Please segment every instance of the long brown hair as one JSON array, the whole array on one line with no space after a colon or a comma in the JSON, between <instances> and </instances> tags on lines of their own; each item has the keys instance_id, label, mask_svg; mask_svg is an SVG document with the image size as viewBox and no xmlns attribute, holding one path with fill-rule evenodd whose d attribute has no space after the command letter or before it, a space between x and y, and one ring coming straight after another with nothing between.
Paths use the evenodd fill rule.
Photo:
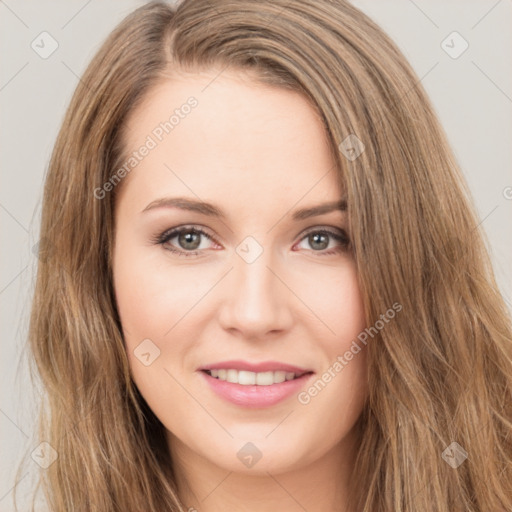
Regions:
<instances>
[{"instance_id":1,"label":"long brown hair","mask_svg":"<svg viewBox=\"0 0 512 512\"><path fill-rule=\"evenodd\" d=\"M161 2L149 2L126 17L107 39L86 70L71 101L54 148L45 185L41 237L49 256L40 260L31 316L29 343L48 399L41 412L40 437L56 450L59 459L44 471L41 482L51 511L182 511L162 425L145 404L131 379L114 298L111 269L115 189L99 198L95 194L126 159L122 133L128 116L153 85L172 76L173 69L229 68L251 72L257 81L303 93L323 121L337 167L333 170L347 195L350 230L368 326L398 300L404 310L368 343L369 393L360 421L363 432L351 486L353 507L359 512L434 512L512 510L512 337L510 316L499 293L470 195L424 90L400 51L375 23L349 3L339 0L185 0L176 8ZM359 139L365 148L356 159L342 151L348 136ZM468 454L457 468L447 462L457 442Z\"/></svg>"}]
</instances>

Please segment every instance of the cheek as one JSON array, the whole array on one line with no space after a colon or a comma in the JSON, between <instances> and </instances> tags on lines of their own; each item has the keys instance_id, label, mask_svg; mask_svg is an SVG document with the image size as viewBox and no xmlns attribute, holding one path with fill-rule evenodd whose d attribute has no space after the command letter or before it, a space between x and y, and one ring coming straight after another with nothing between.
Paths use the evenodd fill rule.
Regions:
<instances>
[{"instance_id":1,"label":"cheek","mask_svg":"<svg viewBox=\"0 0 512 512\"><path fill-rule=\"evenodd\" d=\"M168 305L177 302L172 296L179 288L172 286L166 286L166 279L162 279L161 271L149 257L152 251L144 251L132 241L124 237L125 230L120 229L117 235L113 261L113 273L115 294L118 311L122 327L126 350L134 380L140 389L156 389L154 379L158 373L156 369L162 361L161 340L163 333L170 329L174 323L172 315L173 308ZM163 309L167 303L167 312Z\"/></svg>"},{"instance_id":2,"label":"cheek","mask_svg":"<svg viewBox=\"0 0 512 512\"><path fill-rule=\"evenodd\" d=\"M160 256L157 260L154 256L159 250L149 250L129 240L124 241L120 232L114 253L113 270L114 284L116 300L124 337L126 351L133 379L135 383L152 410L161 418L165 417L162 407L169 403L169 396L174 396L178 390L173 387L173 380L166 371L174 372L176 367L172 365L170 359L181 362L185 360L186 350L186 339L179 335L181 320L190 308L191 282L184 282L183 273L179 268L173 268L165 264L165 259ZM176 343L166 347L165 338L178 334L185 343Z\"/></svg>"},{"instance_id":3,"label":"cheek","mask_svg":"<svg viewBox=\"0 0 512 512\"><path fill-rule=\"evenodd\" d=\"M329 275L315 276L317 282L322 283L322 289L308 295L309 303L322 322L321 336L311 331L311 336L324 355L323 372L318 374L311 384L298 398L299 406L308 412L312 428L321 428L321 422L340 425L342 430L349 428L356 420L362 409L367 392L367 345L358 338L366 327L365 313L354 261L348 261L334 272L331 267ZM312 276L304 289L314 290Z\"/></svg>"},{"instance_id":4,"label":"cheek","mask_svg":"<svg viewBox=\"0 0 512 512\"><path fill-rule=\"evenodd\" d=\"M127 344L134 344L140 337L159 339L163 338L194 304L204 291L206 285L197 273L184 271L179 265L171 266L159 249L151 250L147 248L133 249L134 244L122 244L122 239L114 256L114 284L117 304Z\"/></svg>"},{"instance_id":5,"label":"cheek","mask_svg":"<svg viewBox=\"0 0 512 512\"><path fill-rule=\"evenodd\" d=\"M357 336L365 327L365 314L363 302L357 277L355 262L347 258L337 267L317 267L316 272L308 271L300 274L304 276L300 285L301 295L309 309L316 318L314 322L322 333L320 341L328 353L339 352ZM318 335L311 334L313 339L318 339Z\"/></svg>"},{"instance_id":6,"label":"cheek","mask_svg":"<svg viewBox=\"0 0 512 512\"><path fill-rule=\"evenodd\" d=\"M191 374L191 357L196 340L200 338L202 325L215 315L215 308L209 299L208 293L213 287L218 277L218 271L205 265L200 271L171 261L163 249L143 247L128 239L124 244L121 233L114 255L114 283L117 305L123 331L126 350L134 381L154 411L169 401L169 396L179 396L179 388L169 374L175 375L181 381L181 376Z\"/></svg>"}]
</instances>

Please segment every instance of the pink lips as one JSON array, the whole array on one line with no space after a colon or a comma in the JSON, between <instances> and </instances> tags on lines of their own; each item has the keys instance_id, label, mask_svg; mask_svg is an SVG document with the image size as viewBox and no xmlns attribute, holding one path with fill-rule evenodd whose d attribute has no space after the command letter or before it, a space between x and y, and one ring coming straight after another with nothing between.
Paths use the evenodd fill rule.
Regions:
<instances>
[{"instance_id":1,"label":"pink lips","mask_svg":"<svg viewBox=\"0 0 512 512\"><path fill-rule=\"evenodd\" d=\"M236 405L248 408L263 408L272 406L299 392L314 373L310 370L287 364L276 362L264 362L255 364L243 361L225 361L201 367L200 372L206 382L217 395ZM234 369L255 372L278 371L293 372L297 376L292 380L264 386L260 385L243 385L220 380L209 375L206 371L214 369Z\"/></svg>"}]
</instances>

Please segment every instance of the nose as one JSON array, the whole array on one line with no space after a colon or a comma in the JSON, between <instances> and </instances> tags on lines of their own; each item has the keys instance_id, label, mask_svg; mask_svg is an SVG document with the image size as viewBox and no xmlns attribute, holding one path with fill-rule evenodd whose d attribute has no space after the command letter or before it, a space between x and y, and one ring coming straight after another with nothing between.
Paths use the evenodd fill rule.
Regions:
<instances>
[{"instance_id":1,"label":"nose","mask_svg":"<svg viewBox=\"0 0 512 512\"><path fill-rule=\"evenodd\" d=\"M272 258L269 250L265 250L255 261L249 263L237 254L234 255L234 268L223 281L222 300L218 315L219 321L223 329L234 332L247 339L261 339L290 329L293 319L291 305L293 284L288 282L282 277L284 273Z\"/></svg>"}]
</instances>

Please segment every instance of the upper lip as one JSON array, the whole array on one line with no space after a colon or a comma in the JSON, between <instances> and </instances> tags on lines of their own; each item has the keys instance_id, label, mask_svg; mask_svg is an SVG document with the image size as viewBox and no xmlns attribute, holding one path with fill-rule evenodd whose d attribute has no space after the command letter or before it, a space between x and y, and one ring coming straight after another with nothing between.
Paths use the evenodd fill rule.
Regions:
<instances>
[{"instance_id":1,"label":"upper lip","mask_svg":"<svg viewBox=\"0 0 512 512\"><path fill-rule=\"evenodd\" d=\"M312 370L285 363L273 361L266 361L258 363L252 363L241 360L231 360L229 361L224 361L211 364L199 368L199 370L226 369L231 369L255 372L255 373L271 371L279 371L292 372L299 375L312 372Z\"/></svg>"}]
</instances>

